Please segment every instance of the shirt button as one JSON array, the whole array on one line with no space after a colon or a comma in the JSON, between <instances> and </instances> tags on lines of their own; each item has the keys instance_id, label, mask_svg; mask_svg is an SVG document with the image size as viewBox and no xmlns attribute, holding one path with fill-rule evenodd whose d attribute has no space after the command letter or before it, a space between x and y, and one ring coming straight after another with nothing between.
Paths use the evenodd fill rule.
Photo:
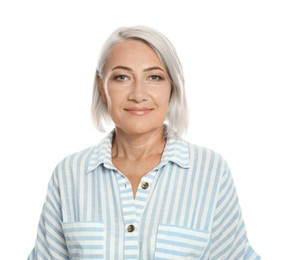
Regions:
<instances>
[{"instance_id":1,"label":"shirt button","mask_svg":"<svg viewBox=\"0 0 287 260\"><path fill-rule=\"evenodd\" d=\"M141 184L142 189L147 189L149 186L150 185L146 182L145 182Z\"/></svg>"},{"instance_id":2,"label":"shirt button","mask_svg":"<svg viewBox=\"0 0 287 260\"><path fill-rule=\"evenodd\" d=\"M133 232L135 229L134 225L129 225L127 228L128 233L129 232Z\"/></svg>"}]
</instances>

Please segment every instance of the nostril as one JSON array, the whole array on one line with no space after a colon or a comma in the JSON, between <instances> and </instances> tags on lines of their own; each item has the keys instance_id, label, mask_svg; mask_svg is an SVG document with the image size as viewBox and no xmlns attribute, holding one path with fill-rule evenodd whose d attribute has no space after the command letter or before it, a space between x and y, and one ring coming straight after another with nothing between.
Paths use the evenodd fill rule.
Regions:
<instances>
[{"instance_id":1,"label":"nostril","mask_svg":"<svg viewBox=\"0 0 287 260\"><path fill-rule=\"evenodd\" d=\"M129 94L128 99L128 100L137 102L138 103L144 101L146 101L148 98L147 94L142 91L133 91Z\"/></svg>"}]
</instances>

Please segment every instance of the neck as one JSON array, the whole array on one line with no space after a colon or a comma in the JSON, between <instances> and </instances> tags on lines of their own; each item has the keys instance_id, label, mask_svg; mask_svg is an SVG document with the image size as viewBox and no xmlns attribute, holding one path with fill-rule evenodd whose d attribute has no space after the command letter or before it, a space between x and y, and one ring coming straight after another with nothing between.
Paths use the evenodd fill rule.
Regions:
<instances>
[{"instance_id":1,"label":"neck","mask_svg":"<svg viewBox=\"0 0 287 260\"><path fill-rule=\"evenodd\" d=\"M132 135L121 130L116 128L113 142L112 147L112 158L125 158L131 160L138 160L142 159L158 154L162 154L163 150L164 150L165 144L164 129L162 128L156 130L150 133L138 135Z\"/></svg>"}]
</instances>

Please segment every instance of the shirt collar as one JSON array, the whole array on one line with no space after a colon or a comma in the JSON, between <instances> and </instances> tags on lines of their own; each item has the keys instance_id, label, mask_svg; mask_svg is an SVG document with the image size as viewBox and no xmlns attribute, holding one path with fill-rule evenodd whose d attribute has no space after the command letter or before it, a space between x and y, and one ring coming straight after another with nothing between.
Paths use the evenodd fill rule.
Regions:
<instances>
[{"instance_id":1,"label":"shirt collar","mask_svg":"<svg viewBox=\"0 0 287 260\"><path fill-rule=\"evenodd\" d=\"M183 168L189 168L190 164L190 158L189 145L185 140L169 137L167 135L167 140L165 148L162 157L161 161L155 169L159 169L165 165L169 162L172 162ZM105 168L112 169L117 169L112 165L111 153L112 143L114 132L114 130L108 134L99 144L95 146L89 161L87 173L89 173L96 169L99 165L103 164Z\"/></svg>"},{"instance_id":2,"label":"shirt collar","mask_svg":"<svg viewBox=\"0 0 287 260\"><path fill-rule=\"evenodd\" d=\"M94 151L93 151L89 162L88 169L87 173L89 173L96 169L100 164L104 164L105 168L115 169L115 168L112 163L111 156L112 141L114 133L114 131L111 131L105 138L101 140L99 144L95 146Z\"/></svg>"},{"instance_id":3,"label":"shirt collar","mask_svg":"<svg viewBox=\"0 0 287 260\"><path fill-rule=\"evenodd\" d=\"M190 158L189 143L181 139L169 137L167 137L167 142L163 153L161 162L160 163L157 168L159 168L168 163L168 162L172 162L183 168L189 168L190 164Z\"/></svg>"}]
</instances>

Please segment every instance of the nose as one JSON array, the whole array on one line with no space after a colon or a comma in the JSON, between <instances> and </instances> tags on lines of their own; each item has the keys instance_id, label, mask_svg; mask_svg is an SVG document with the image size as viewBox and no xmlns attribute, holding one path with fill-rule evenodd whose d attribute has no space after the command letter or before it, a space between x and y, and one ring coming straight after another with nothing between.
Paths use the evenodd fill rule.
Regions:
<instances>
[{"instance_id":1,"label":"nose","mask_svg":"<svg viewBox=\"0 0 287 260\"><path fill-rule=\"evenodd\" d=\"M129 92L128 99L129 101L133 101L139 103L147 100L147 89L144 83L139 81L135 81L133 85L132 83L130 94Z\"/></svg>"}]
</instances>

